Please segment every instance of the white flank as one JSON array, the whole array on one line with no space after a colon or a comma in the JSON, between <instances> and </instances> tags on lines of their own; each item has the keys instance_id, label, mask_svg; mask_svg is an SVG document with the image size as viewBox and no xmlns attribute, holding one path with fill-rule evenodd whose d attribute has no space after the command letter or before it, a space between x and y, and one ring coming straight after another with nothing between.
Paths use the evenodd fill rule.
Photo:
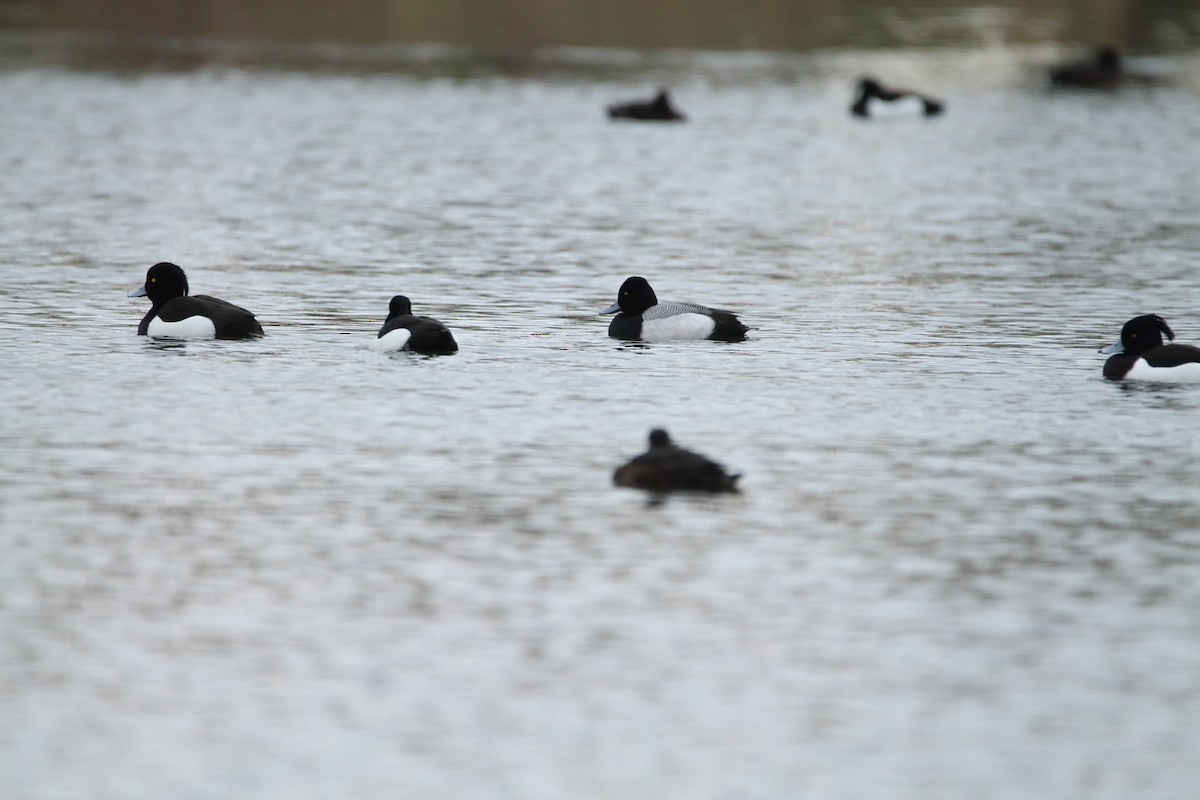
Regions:
<instances>
[{"instance_id":1,"label":"white flank","mask_svg":"<svg viewBox=\"0 0 1200 800\"><path fill-rule=\"evenodd\" d=\"M1126 379L1160 382L1180 383L1189 382L1200 382L1200 363L1189 363L1173 367L1152 367L1144 359L1138 358L1133 367L1126 375Z\"/></svg>"},{"instance_id":2,"label":"white flank","mask_svg":"<svg viewBox=\"0 0 1200 800\"><path fill-rule=\"evenodd\" d=\"M370 343L369 348L375 351L382 352L395 352L403 349L411 337L411 331L406 328L398 328L389 332L382 337L378 337Z\"/></svg>"},{"instance_id":3,"label":"white flank","mask_svg":"<svg viewBox=\"0 0 1200 800\"><path fill-rule=\"evenodd\" d=\"M687 340L698 340L707 338L714 330L716 326L715 321L709 316L696 313L684 313L658 319L643 320L641 338L646 341Z\"/></svg>"},{"instance_id":4,"label":"white flank","mask_svg":"<svg viewBox=\"0 0 1200 800\"><path fill-rule=\"evenodd\" d=\"M161 338L178 338L189 339L206 338L210 339L215 337L216 331L213 321L207 317L198 315L189 317L177 322L164 322L158 317L154 317L147 326L147 336Z\"/></svg>"},{"instance_id":5,"label":"white flank","mask_svg":"<svg viewBox=\"0 0 1200 800\"><path fill-rule=\"evenodd\" d=\"M889 102L873 98L868 103L869 114L873 117L885 118L903 116L924 115L924 101L914 96L907 96L898 100Z\"/></svg>"}]
</instances>

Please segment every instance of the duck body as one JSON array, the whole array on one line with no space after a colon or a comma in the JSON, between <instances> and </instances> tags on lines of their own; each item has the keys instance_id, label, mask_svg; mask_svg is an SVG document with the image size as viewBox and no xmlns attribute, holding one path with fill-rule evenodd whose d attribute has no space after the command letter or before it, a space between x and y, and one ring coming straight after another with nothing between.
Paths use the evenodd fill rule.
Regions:
<instances>
[{"instance_id":1,"label":"duck body","mask_svg":"<svg viewBox=\"0 0 1200 800\"><path fill-rule=\"evenodd\" d=\"M944 104L940 101L910 90L887 88L872 78L864 78L859 81L855 100L851 107L851 114L865 118L871 115L870 108L872 101L882 101L901 110L913 109L925 116L939 116L944 110Z\"/></svg>"},{"instance_id":2,"label":"duck body","mask_svg":"<svg viewBox=\"0 0 1200 800\"><path fill-rule=\"evenodd\" d=\"M434 318L412 315L411 302L406 296L398 295L390 300L388 317L370 347L381 352L396 352L404 350L429 355L448 355L457 352L458 346L449 328Z\"/></svg>"},{"instance_id":3,"label":"duck body","mask_svg":"<svg viewBox=\"0 0 1200 800\"><path fill-rule=\"evenodd\" d=\"M636 276L627 279L620 288L617 301L600 314L617 314L610 323L608 333L611 338L647 341L690 340L709 339L727 341L743 341L749 328L740 322L733 312L691 303L671 302L659 303L655 293L646 279Z\"/></svg>"},{"instance_id":4,"label":"duck body","mask_svg":"<svg viewBox=\"0 0 1200 800\"><path fill-rule=\"evenodd\" d=\"M1080 89L1112 89L1117 87L1125 77L1121 57L1118 51L1112 47L1103 47L1098 49L1095 55L1092 59L1061 64L1050 69L1050 81L1053 86Z\"/></svg>"},{"instance_id":5,"label":"duck body","mask_svg":"<svg viewBox=\"0 0 1200 800\"><path fill-rule=\"evenodd\" d=\"M657 493L665 493L675 491L692 491L717 493L738 491L736 484L741 475L727 473L723 466L702 455L682 448L674 444L665 430L655 429L649 434L649 451L635 457L617 469L613 477L615 486L640 489Z\"/></svg>"},{"instance_id":6,"label":"duck body","mask_svg":"<svg viewBox=\"0 0 1200 800\"><path fill-rule=\"evenodd\" d=\"M1162 316L1151 314L1131 319L1123 326L1120 341L1098 352L1110 355L1103 368L1104 377L1111 380L1131 380L1178 383L1183 382L1200 382L1200 348L1191 345L1163 342L1163 333L1172 342L1175 336Z\"/></svg>"},{"instance_id":7,"label":"duck body","mask_svg":"<svg viewBox=\"0 0 1200 800\"><path fill-rule=\"evenodd\" d=\"M186 275L181 268L171 262L160 262L149 269L143 286L130 292L127 296L134 297L148 296L151 301L151 307L139 324L137 334L153 337L177 338L242 339L264 336L263 329L251 312L241 307L220 299L205 295L190 295Z\"/></svg>"},{"instance_id":8,"label":"duck body","mask_svg":"<svg viewBox=\"0 0 1200 800\"><path fill-rule=\"evenodd\" d=\"M607 110L610 119L625 119L641 121L684 121L685 117L672 104L666 89L660 89L659 93L652 99L647 101L636 101L610 105Z\"/></svg>"}]
</instances>

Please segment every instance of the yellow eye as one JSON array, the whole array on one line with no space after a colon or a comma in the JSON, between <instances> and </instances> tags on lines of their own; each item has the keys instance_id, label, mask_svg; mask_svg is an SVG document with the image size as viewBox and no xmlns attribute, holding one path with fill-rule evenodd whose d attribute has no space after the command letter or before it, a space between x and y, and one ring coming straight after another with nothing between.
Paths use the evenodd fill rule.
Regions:
<instances>
[{"instance_id":1,"label":"yellow eye","mask_svg":"<svg viewBox=\"0 0 1200 800\"><path fill-rule=\"evenodd\" d=\"M151 283L156 282L157 279L155 278L151 278Z\"/></svg>"},{"instance_id":2,"label":"yellow eye","mask_svg":"<svg viewBox=\"0 0 1200 800\"><path fill-rule=\"evenodd\" d=\"M623 296L628 296L629 292L627 291L622 293Z\"/></svg>"}]
</instances>

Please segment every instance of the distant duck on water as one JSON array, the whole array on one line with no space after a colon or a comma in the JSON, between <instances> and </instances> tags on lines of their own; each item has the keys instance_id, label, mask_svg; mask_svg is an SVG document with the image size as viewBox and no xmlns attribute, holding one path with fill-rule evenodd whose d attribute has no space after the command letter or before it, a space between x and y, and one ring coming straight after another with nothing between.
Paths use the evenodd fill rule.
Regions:
<instances>
[{"instance_id":1,"label":"distant duck on water","mask_svg":"<svg viewBox=\"0 0 1200 800\"><path fill-rule=\"evenodd\" d=\"M1112 89L1118 86L1125 77L1122 58L1117 49L1111 46L1105 46L1098 49L1091 59L1060 64L1050 69L1050 81L1053 86L1082 89Z\"/></svg>"},{"instance_id":2,"label":"distant duck on water","mask_svg":"<svg viewBox=\"0 0 1200 800\"><path fill-rule=\"evenodd\" d=\"M615 486L640 489L657 493L665 493L675 491L692 491L717 493L738 491L736 484L741 475L727 473L723 466L700 454L689 451L674 444L665 429L657 428L649 433L649 451L635 457L617 469L614 474Z\"/></svg>"},{"instance_id":3,"label":"distant duck on water","mask_svg":"<svg viewBox=\"0 0 1200 800\"><path fill-rule=\"evenodd\" d=\"M684 121L686 117L672 105L667 89L662 88L653 99L635 101L610 105L607 110L610 119L625 119L643 121Z\"/></svg>"},{"instance_id":4,"label":"distant duck on water","mask_svg":"<svg viewBox=\"0 0 1200 800\"><path fill-rule=\"evenodd\" d=\"M870 116L870 107L873 100L901 106L910 106L926 116L940 115L944 110L944 104L940 101L908 89L898 89L885 87L874 78L864 77L858 82L855 100L851 107L852 114L865 118Z\"/></svg>"}]
</instances>

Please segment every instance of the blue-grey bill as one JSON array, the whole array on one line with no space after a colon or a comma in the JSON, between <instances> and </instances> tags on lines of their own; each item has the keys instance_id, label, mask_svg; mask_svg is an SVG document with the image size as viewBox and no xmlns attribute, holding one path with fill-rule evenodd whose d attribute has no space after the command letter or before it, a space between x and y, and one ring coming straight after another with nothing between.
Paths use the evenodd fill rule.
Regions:
<instances>
[{"instance_id":1,"label":"blue-grey bill","mask_svg":"<svg viewBox=\"0 0 1200 800\"><path fill-rule=\"evenodd\" d=\"M599 315L611 314L620 311L619 303L615 303L599 313Z\"/></svg>"},{"instance_id":2,"label":"blue-grey bill","mask_svg":"<svg viewBox=\"0 0 1200 800\"><path fill-rule=\"evenodd\" d=\"M1101 354L1114 354L1123 353L1124 351L1121 341L1118 341L1113 344L1106 347L1098 351Z\"/></svg>"},{"instance_id":3,"label":"blue-grey bill","mask_svg":"<svg viewBox=\"0 0 1200 800\"><path fill-rule=\"evenodd\" d=\"M146 296L146 291L144 285L127 293L127 297L141 297Z\"/></svg>"}]
</instances>

